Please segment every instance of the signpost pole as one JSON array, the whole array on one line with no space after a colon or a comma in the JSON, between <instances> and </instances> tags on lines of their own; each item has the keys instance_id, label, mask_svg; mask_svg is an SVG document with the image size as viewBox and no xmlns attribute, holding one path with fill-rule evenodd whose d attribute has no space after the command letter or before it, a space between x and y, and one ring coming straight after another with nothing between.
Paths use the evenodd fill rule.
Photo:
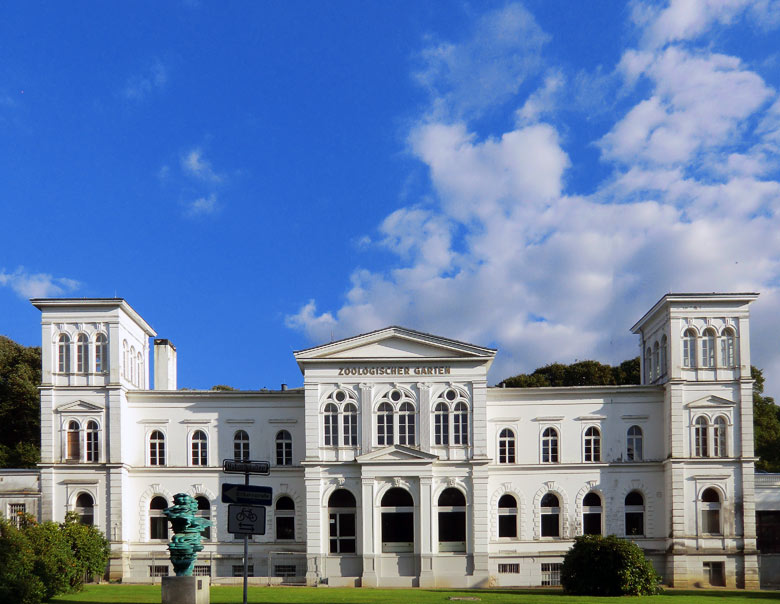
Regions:
<instances>
[{"instance_id":1,"label":"signpost pole","mask_svg":"<svg viewBox=\"0 0 780 604\"><path fill-rule=\"evenodd\" d=\"M248 534L244 534L244 550L243 595L243 604L247 604L248 573ZM249 474L248 471L245 475L245 485L249 485Z\"/></svg>"}]
</instances>

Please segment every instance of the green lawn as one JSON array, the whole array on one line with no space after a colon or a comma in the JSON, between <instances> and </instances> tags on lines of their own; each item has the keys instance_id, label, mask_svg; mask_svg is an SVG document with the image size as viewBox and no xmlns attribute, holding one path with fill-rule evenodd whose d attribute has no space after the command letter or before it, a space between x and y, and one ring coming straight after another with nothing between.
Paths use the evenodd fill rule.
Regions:
<instances>
[{"instance_id":1,"label":"green lawn","mask_svg":"<svg viewBox=\"0 0 780 604\"><path fill-rule=\"evenodd\" d=\"M471 591L403 589L364 589L284 587L249 587L248 602L255 604L429 604L450 604L449 597L478 597L482 604L553 604L557 602L578 603L615 603L636 600L649 604L759 604L759 600L780 602L780 592L757 592L706 590L687 591L677 590L667 590L663 595L640 598L592 598L563 596L560 591L548 590L509 590L503 589ZM152 604L161 603L160 586L136 585L88 585L83 592L55 598L52 602L69 602L73 604L99 603ZM211 604L233 604L242 602L242 586L212 586L211 591Z\"/></svg>"}]
</instances>

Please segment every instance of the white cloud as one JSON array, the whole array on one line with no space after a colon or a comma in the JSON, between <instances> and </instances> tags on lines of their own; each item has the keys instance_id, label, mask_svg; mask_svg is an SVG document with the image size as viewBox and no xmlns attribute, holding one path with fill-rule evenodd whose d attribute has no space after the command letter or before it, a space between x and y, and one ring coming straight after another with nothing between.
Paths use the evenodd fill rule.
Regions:
<instances>
[{"instance_id":1,"label":"white cloud","mask_svg":"<svg viewBox=\"0 0 780 604\"><path fill-rule=\"evenodd\" d=\"M520 109L516 113L516 117L518 125L522 125L535 123L543 116L552 112L556 104L556 98L560 93L565 83L565 79L561 73L556 71L547 75L541 88L531 94Z\"/></svg>"},{"instance_id":2,"label":"white cloud","mask_svg":"<svg viewBox=\"0 0 780 604\"><path fill-rule=\"evenodd\" d=\"M203 151L199 148L193 148L184 154L181 159L181 166L184 172L190 176L203 181L215 183L222 181L223 177L214 171L209 161L203 158Z\"/></svg>"},{"instance_id":3,"label":"white cloud","mask_svg":"<svg viewBox=\"0 0 780 604\"><path fill-rule=\"evenodd\" d=\"M207 196L198 198L186 205L185 214L191 218L197 218L216 213L219 209L216 194L213 193Z\"/></svg>"},{"instance_id":4,"label":"white cloud","mask_svg":"<svg viewBox=\"0 0 780 604\"><path fill-rule=\"evenodd\" d=\"M167 67L159 61L155 61L143 74L131 76L127 80L124 88L122 92L124 97L129 100L136 101L142 101L149 97L152 93L165 87L168 80Z\"/></svg>"},{"instance_id":5,"label":"white cloud","mask_svg":"<svg viewBox=\"0 0 780 604\"><path fill-rule=\"evenodd\" d=\"M60 296L78 289L81 284L75 280L63 277L57 277L44 273L28 273L22 266L10 273L0 269L0 286L10 287L16 294L23 298L43 297Z\"/></svg>"}]
</instances>

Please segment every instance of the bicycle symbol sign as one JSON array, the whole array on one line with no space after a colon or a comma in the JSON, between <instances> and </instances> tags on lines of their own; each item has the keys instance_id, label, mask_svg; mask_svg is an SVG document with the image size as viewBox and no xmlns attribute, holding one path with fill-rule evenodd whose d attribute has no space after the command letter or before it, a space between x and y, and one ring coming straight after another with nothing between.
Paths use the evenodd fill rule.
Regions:
<instances>
[{"instance_id":1,"label":"bicycle symbol sign","mask_svg":"<svg viewBox=\"0 0 780 604\"><path fill-rule=\"evenodd\" d=\"M233 534L244 535L254 534L265 535L265 530L266 508L263 506L232 504L228 506L228 532Z\"/></svg>"}]
</instances>

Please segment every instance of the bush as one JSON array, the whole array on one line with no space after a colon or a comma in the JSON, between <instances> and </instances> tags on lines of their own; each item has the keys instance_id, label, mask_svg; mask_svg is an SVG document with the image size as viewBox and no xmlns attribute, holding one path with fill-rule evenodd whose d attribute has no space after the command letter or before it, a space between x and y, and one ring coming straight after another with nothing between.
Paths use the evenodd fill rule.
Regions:
<instances>
[{"instance_id":1,"label":"bush","mask_svg":"<svg viewBox=\"0 0 780 604\"><path fill-rule=\"evenodd\" d=\"M82 589L85 578L97 575L102 576L105 572L110 557L110 548L109 543L102 533L95 526L81 524L78 519L78 515L74 512L69 512L66 516L65 521L60 527L66 543L69 545L75 559L76 571L71 578L70 587L76 591Z\"/></svg>"},{"instance_id":2,"label":"bush","mask_svg":"<svg viewBox=\"0 0 780 604\"><path fill-rule=\"evenodd\" d=\"M45 589L42 582L34 572L36 558L34 550L27 536L9 521L0 518L0 601L22 604L39 604L45 595Z\"/></svg>"},{"instance_id":3,"label":"bush","mask_svg":"<svg viewBox=\"0 0 780 604\"><path fill-rule=\"evenodd\" d=\"M573 546L564 557L561 573L561 582L565 591L572 594L601 596L650 595L660 592L660 579L649 560L647 560L642 550L633 542L613 536L604 537L595 535L587 535L576 538Z\"/></svg>"},{"instance_id":4,"label":"bush","mask_svg":"<svg viewBox=\"0 0 780 604\"><path fill-rule=\"evenodd\" d=\"M38 523L29 523L22 531L29 541L35 555L33 570L34 574L41 580L45 590L44 599L47 600L59 594L70 591L74 576L77 571L76 558L59 525L53 522Z\"/></svg>"}]
</instances>

